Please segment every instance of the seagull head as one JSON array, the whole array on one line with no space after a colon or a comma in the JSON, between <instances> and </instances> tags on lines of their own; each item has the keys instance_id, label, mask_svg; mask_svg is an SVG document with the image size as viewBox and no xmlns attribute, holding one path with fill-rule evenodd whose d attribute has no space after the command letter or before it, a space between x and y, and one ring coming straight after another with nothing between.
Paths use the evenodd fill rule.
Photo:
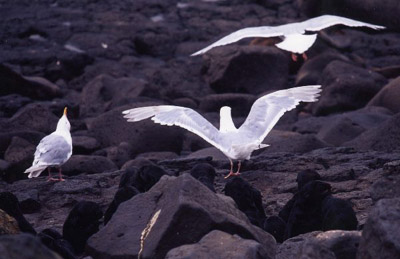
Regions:
<instances>
[{"instance_id":1,"label":"seagull head","mask_svg":"<svg viewBox=\"0 0 400 259\"><path fill-rule=\"evenodd\" d=\"M230 132L237 131L237 130L233 122L231 115L231 107L225 106L223 106L220 110L220 132L225 133Z\"/></svg>"},{"instance_id":2,"label":"seagull head","mask_svg":"<svg viewBox=\"0 0 400 259\"><path fill-rule=\"evenodd\" d=\"M56 131L70 131L70 123L67 117L67 106L66 108L65 106L63 115L58 122Z\"/></svg>"}]
</instances>

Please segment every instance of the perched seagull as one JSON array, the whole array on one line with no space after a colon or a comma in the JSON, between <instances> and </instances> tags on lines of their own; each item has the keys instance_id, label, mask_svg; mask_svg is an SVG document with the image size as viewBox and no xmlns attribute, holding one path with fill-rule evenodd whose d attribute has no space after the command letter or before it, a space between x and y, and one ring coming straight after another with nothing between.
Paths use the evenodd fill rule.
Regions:
<instances>
[{"instance_id":1,"label":"perched seagull","mask_svg":"<svg viewBox=\"0 0 400 259\"><path fill-rule=\"evenodd\" d=\"M47 181L65 181L62 177L61 169L61 165L65 163L72 155L72 140L70 132L70 124L67 118L67 108L65 107L63 115L58 122L57 126L56 131L47 136L42 139L36 149L34 156L34 160L32 166L23 173L29 173L28 178L37 177L47 168L49 175ZM50 167L58 167L59 171L59 178L57 179L52 177L51 174Z\"/></svg>"},{"instance_id":2,"label":"perched seagull","mask_svg":"<svg viewBox=\"0 0 400 259\"><path fill-rule=\"evenodd\" d=\"M305 21L276 26L272 26L250 27L238 30L226 36L212 44L192 54L191 56L199 55L204 53L215 47L229 44L245 38L256 37L282 37L283 41L279 43L275 44L278 48L292 52L292 59L296 62L297 56L293 53L302 54L306 60L305 50L306 52L314 43L317 37L317 34L311 32L317 32L328 27L340 24L352 27L360 27L365 26L374 29L383 29L386 27L367 23L343 17L331 15L323 15ZM304 34L308 32L310 34Z\"/></svg>"},{"instance_id":3,"label":"perched seagull","mask_svg":"<svg viewBox=\"0 0 400 259\"><path fill-rule=\"evenodd\" d=\"M306 102L316 102L321 90L319 85L310 85L281 90L263 96L256 100L252 107L248 116L243 124L238 128L235 127L231 115L231 108L227 106L220 108L220 126L219 130L197 112L189 108L169 105L152 106L136 108L123 111L124 117L130 122L140 121L151 117L154 122L163 125L171 126L175 125L183 128L196 134L223 152L229 158L231 167L230 172L225 178L234 175L239 175L240 171L241 161L245 159L249 161L252 151L269 146L261 143L267 135L285 112L295 108L301 101ZM236 173L233 172L233 164L232 160L238 160L238 168Z\"/></svg>"}]
</instances>

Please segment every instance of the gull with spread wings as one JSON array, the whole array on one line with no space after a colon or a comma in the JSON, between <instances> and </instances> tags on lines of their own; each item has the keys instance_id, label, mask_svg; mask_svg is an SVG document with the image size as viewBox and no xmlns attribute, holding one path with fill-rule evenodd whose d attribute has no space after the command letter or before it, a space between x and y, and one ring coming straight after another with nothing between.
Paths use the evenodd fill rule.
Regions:
<instances>
[{"instance_id":1,"label":"gull with spread wings","mask_svg":"<svg viewBox=\"0 0 400 259\"><path fill-rule=\"evenodd\" d=\"M240 175L241 160L249 160L252 151L269 146L262 143L264 139L285 112L293 109L301 102L316 102L321 90L319 85L310 85L281 90L263 96L256 100L252 106L249 114L244 123L238 128L235 127L231 115L231 108L227 106L220 108L220 126L219 130L197 112L189 108L170 105L166 105L141 107L123 111L124 117L130 122L138 121L150 118L156 123L163 125L171 126L175 125L183 128L196 134L224 153L229 158L231 167L230 172L225 178L234 175ZM232 160L238 160L238 168L236 173L233 172L233 164Z\"/></svg>"},{"instance_id":2,"label":"gull with spread wings","mask_svg":"<svg viewBox=\"0 0 400 259\"><path fill-rule=\"evenodd\" d=\"M368 27L374 29L384 29L385 27L334 15L323 15L305 21L276 26L272 26L250 27L241 29L230 34L210 45L192 54L193 56L202 54L217 46L221 46L236 42L244 38L257 37L282 37L283 41L276 44L277 47L287 51L292 52L292 59L296 61L297 57L294 53L301 54L306 58L305 52L313 45L317 38L317 34L313 33L331 26L338 25L343 25L351 27Z\"/></svg>"}]
</instances>

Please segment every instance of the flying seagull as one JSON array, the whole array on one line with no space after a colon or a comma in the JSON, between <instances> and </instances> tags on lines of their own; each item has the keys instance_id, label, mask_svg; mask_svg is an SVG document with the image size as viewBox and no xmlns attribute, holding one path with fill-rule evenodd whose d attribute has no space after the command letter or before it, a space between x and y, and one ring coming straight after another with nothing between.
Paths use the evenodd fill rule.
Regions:
<instances>
[{"instance_id":1,"label":"flying seagull","mask_svg":"<svg viewBox=\"0 0 400 259\"><path fill-rule=\"evenodd\" d=\"M192 54L191 56L199 55L204 53L215 47L233 43L245 38L256 37L282 37L283 41L276 44L277 47L287 51L292 52L292 57L294 61L298 57L293 53L302 54L305 59L306 57L304 53L314 44L318 34L312 32L317 32L328 27L341 24L351 27L368 27L374 29L383 29L386 27L367 23L343 17L332 15L323 15L305 21L276 26L272 26L250 27L238 30L226 36L212 44Z\"/></svg>"},{"instance_id":2,"label":"flying seagull","mask_svg":"<svg viewBox=\"0 0 400 259\"><path fill-rule=\"evenodd\" d=\"M319 85L310 85L281 90L263 96L256 100L252 106L249 114L244 123L238 128L235 127L231 115L231 108L227 106L220 108L220 126L219 130L197 112L189 108L169 105L152 106L136 108L123 111L124 117L130 122L138 121L150 118L156 123L169 126L179 126L198 135L224 153L230 161L231 168L229 173L225 178L234 175L240 175L241 160L249 160L252 151L269 146L262 143L264 139L285 112L295 108L301 101L306 102L316 102L321 90ZM238 160L238 168L236 173L233 172L233 164L232 160Z\"/></svg>"},{"instance_id":3,"label":"flying seagull","mask_svg":"<svg viewBox=\"0 0 400 259\"><path fill-rule=\"evenodd\" d=\"M49 176L47 181L65 181L62 177L61 169L61 165L65 163L72 155L72 140L70 132L70 124L67 118L67 108L65 108L63 116L59 119L56 130L52 133L42 139L36 149L34 156L34 160L32 166L23 173L29 173L28 178L38 177L47 167ZM51 174L50 167L58 167L59 177L58 179L52 177Z\"/></svg>"}]
</instances>

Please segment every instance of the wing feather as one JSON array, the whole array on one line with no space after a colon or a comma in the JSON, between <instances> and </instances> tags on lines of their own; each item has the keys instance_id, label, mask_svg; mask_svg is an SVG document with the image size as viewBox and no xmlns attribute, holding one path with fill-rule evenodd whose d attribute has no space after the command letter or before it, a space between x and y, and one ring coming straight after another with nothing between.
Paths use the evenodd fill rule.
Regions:
<instances>
[{"instance_id":1,"label":"wing feather","mask_svg":"<svg viewBox=\"0 0 400 259\"><path fill-rule=\"evenodd\" d=\"M319 85L311 85L307 86L298 87L277 91L257 99L253 105L248 116L243 124L238 130L238 134L243 134L256 143L261 143L285 112L295 108L301 101L306 102L315 102L321 90Z\"/></svg>"},{"instance_id":2,"label":"wing feather","mask_svg":"<svg viewBox=\"0 0 400 259\"><path fill-rule=\"evenodd\" d=\"M368 27L374 29L383 29L386 27L382 26L376 25L359 21L343 17L332 15L324 15L317 17L304 21L300 23L306 31L318 31L328 27L341 24L341 25L345 25L351 27Z\"/></svg>"},{"instance_id":3,"label":"wing feather","mask_svg":"<svg viewBox=\"0 0 400 259\"><path fill-rule=\"evenodd\" d=\"M183 128L199 136L214 146L223 151L227 150L221 142L220 133L214 126L197 112L189 108L167 105L162 105L158 106L153 106L136 108L124 111L123 110L124 118L131 122L143 120L151 117L154 122L163 125L171 126L175 125Z\"/></svg>"},{"instance_id":4,"label":"wing feather","mask_svg":"<svg viewBox=\"0 0 400 259\"><path fill-rule=\"evenodd\" d=\"M72 147L68 143L62 136L54 134L50 134L42 139L38 145L35 152L33 165L56 165L61 164L68 160L72 153Z\"/></svg>"}]
</instances>

